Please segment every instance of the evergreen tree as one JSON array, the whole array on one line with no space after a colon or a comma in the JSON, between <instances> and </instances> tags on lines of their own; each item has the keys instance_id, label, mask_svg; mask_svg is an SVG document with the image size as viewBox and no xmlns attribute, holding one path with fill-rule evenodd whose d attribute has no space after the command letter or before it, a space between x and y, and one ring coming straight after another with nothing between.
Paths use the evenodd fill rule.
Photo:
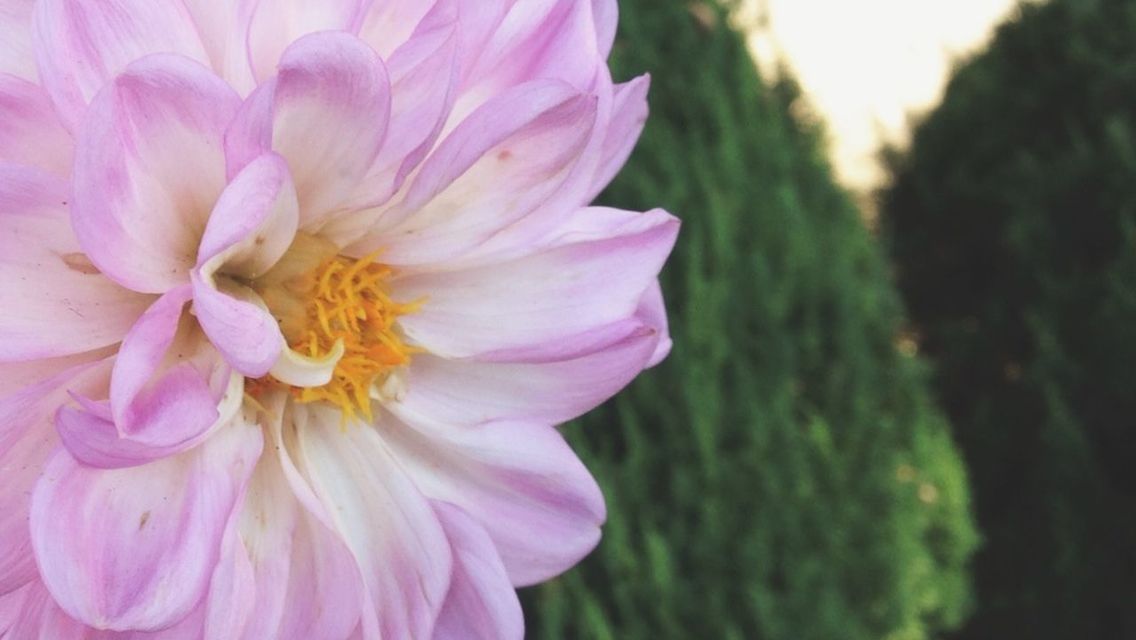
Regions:
<instances>
[{"instance_id":1,"label":"evergreen tree","mask_svg":"<svg viewBox=\"0 0 1136 640\"><path fill-rule=\"evenodd\" d=\"M685 219L678 249L664 276L676 346L671 358L615 400L567 430L606 492L610 515L600 547L578 570L527 595L529 637L539 639L921 640L960 623L970 600L964 566L974 545L965 475L942 416L929 403L919 362L896 348L901 311L879 252L845 193L834 185L816 130L798 118L804 106L793 83L765 84L719 6L678 0L624 0L614 61L617 77L652 71L652 119L630 164L602 201L633 210L662 205Z\"/></svg>"},{"instance_id":2,"label":"evergreen tree","mask_svg":"<svg viewBox=\"0 0 1136 640\"><path fill-rule=\"evenodd\" d=\"M900 284L925 351L937 366L936 387L972 471L976 509L986 544L976 560L978 614L957 638L1104 639L1136 638L1136 393L1133 388L1136 355L1136 0L1060 0L1041 5L1024 4L1017 19L1002 27L988 50L956 70L943 103L917 129L910 152L893 154L894 185L882 198L883 220L890 236Z\"/></svg>"}]
</instances>

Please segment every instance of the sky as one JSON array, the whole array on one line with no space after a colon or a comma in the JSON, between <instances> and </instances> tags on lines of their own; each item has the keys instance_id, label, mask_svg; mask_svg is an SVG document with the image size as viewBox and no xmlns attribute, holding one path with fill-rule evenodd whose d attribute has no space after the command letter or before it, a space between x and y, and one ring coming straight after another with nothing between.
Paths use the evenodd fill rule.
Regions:
<instances>
[{"instance_id":1,"label":"sky","mask_svg":"<svg viewBox=\"0 0 1136 640\"><path fill-rule=\"evenodd\" d=\"M983 47L997 25L1013 12L1017 0L748 0L752 4L738 17L751 34L751 44L764 69L773 69L777 60L787 60L803 85L812 105L824 118L831 133L831 154L839 179L850 189L864 194L878 185L884 176L875 156L883 141L904 142L907 138L909 115L921 113L938 103L948 74L955 60Z\"/></svg>"}]
</instances>

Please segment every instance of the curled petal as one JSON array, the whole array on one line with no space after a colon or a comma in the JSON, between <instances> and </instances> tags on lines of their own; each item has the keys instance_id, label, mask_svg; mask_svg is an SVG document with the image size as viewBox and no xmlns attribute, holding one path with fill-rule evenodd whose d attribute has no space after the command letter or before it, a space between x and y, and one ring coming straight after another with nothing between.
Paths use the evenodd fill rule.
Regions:
<instances>
[{"instance_id":1,"label":"curled petal","mask_svg":"<svg viewBox=\"0 0 1136 640\"><path fill-rule=\"evenodd\" d=\"M52 457L33 495L30 524L36 559L50 594L69 615L99 629L152 631L172 626L189 616L204 598L221 554L221 542L263 445L259 428L238 419L195 449L177 456L132 469L104 470L82 466L64 450Z\"/></svg>"},{"instance_id":2,"label":"curled petal","mask_svg":"<svg viewBox=\"0 0 1136 640\"><path fill-rule=\"evenodd\" d=\"M64 443L74 457L86 464L106 468L134 466L175 454L195 446L232 418L240 406L242 395L242 378L223 365L192 323L186 320L184 308L192 293L187 285L174 290L159 299L129 333L115 362L108 403L93 402L77 395L81 407L63 407L57 415L57 427Z\"/></svg>"},{"instance_id":3,"label":"curled petal","mask_svg":"<svg viewBox=\"0 0 1136 640\"><path fill-rule=\"evenodd\" d=\"M293 242L298 222L298 204L286 163L276 154L265 154L245 167L225 189L211 216L198 253L198 268L193 271L194 309L203 330L236 370L248 377L257 378L267 374L280 356L284 341L278 324L253 291L232 278L251 280L264 274L276 263Z\"/></svg>"},{"instance_id":4,"label":"curled petal","mask_svg":"<svg viewBox=\"0 0 1136 640\"><path fill-rule=\"evenodd\" d=\"M298 202L286 161L276 154L268 153L252 161L228 184L213 208L198 251L198 268L206 268L211 261L215 265L210 271L215 272L223 268L226 274L236 275L249 280L259 277L271 268L284 254L294 239L298 222Z\"/></svg>"},{"instance_id":5,"label":"curled petal","mask_svg":"<svg viewBox=\"0 0 1136 640\"><path fill-rule=\"evenodd\" d=\"M522 640L524 636L524 621L519 601L492 542L481 527L460 509L445 503L433 502L434 507L454 551L454 570L449 591L433 636L434 640Z\"/></svg>"},{"instance_id":6,"label":"curled petal","mask_svg":"<svg viewBox=\"0 0 1136 640\"><path fill-rule=\"evenodd\" d=\"M224 131L239 107L239 98L226 84L205 67L179 56L157 55L135 62L93 101L79 138L74 178L73 224L82 246L95 265L116 281L139 292L162 293L187 282L208 217L226 183L223 143Z\"/></svg>"},{"instance_id":7,"label":"curled petal","mask_svg":"<svg viewBox=\"0 0 1136 640\"><path fill-rule=\"evenodd\" d=\"M80 249L72 231L65 204L68 199L66 185L58 177L29 168L0 163L0 280L4 283L0 293L0 362L26 361L81 353L117 343L149 303L149 298L124 289L99 273Z\"/></svg>"},{"instance_id":8,"label":"curled petal","mask_svg":"<svg viewBox=\"0 0 1136 640\"><path fill-rule=\"evenodd\" d=\"M43 84L51 95L62 118L69 128L77 130L87 105L101 88L132 62L152 53L174 53L208 65L209 59L191 17L182 2L155 2L151 0L39 0L36 4L34 43Z\"/></svg>"},{"instance_id":9,"label":"curled petal","mask_svg":"<svg viewBox=\"0 0 1136 640\"><path fill-rule=\"evenodd\" d=\"M342 33L320 33L304 37L287 48L281 60L277 77L264 85L251 97L227 135L226 144L231 174L241 169L251 159L267 151L275 151L287 160L299 197L302 230L315 231L350 197L352 190L370 170L385 139L391 104L390 85L385 68L376 53L356 38Z\"/></svg>"}]
</instances>

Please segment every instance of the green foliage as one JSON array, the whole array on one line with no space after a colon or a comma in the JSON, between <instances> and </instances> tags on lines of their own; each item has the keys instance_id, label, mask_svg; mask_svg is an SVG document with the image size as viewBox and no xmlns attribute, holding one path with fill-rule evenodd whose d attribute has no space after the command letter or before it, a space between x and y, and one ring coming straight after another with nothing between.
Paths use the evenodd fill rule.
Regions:
<instances>
[{"instance_id":1,"label":"green foliage","mask_svg":"<svg viewBox=\"0 0 1136 640\"><path fill-rule=\"evenodd\" d=\"M969 601L964 565L976 541L970 520L965 474L941 416L929 404L919 363L895 348L900 308L877 249L846 195L834 185L816 133L789 114L803 111L797 89L788 83L771 86L761 81L739 34L727 28L719 10L693 14L684 0L624 0L615 60L617 78L652 71L652 118L632 162L603 200L632 210L662 206L684 217L679 247L664 276L676 346L668 361L643 377L617 399L569 428L570 437L606 491L610 515L601 546L578 570L525 595L531 639L921 640L960 623Z\"/></svg>"},{"instance_id":2,"label":"green foliage","mask_svg":"<svg viewBox=\"0 0 1136 640\"><path fill-rule=\"evenodd\" d=\"M989 50L956 70L943 104L918 127L911 152L893 155L894 186L882 198L883 217L898 265L900 284L925 351L937 365L936 386L971 469L976 508L986 544L976 560L978 614L957 638L1104 639L1136 637L1136 400L1132 372L1136 364L1136 30L1136 2L1129 0L1063 0L1021 8L1021 16L1001 28Z\"/></svg>"}]
</instances>

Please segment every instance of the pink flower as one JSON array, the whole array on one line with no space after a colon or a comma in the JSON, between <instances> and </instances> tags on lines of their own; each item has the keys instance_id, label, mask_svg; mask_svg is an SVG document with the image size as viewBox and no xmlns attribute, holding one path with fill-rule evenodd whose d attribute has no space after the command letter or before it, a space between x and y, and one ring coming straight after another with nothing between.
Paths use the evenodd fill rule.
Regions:
<instances>
[{"instance_id":1,"label":"pink flower","mask_svg":"<svg viewBox=\"0 0 1136 640\"><path fill-rule=\"evenodd\" d=\"M6 638L521 638L524 628L514 588L547 580L575 564L597 544L605 512L599 489L554 427L611 397L670 348L657 275L674 242L679 223L665 212L634 213L586 206L626 160L646 118L646 78L614 86L605 61L615 33L616 0L0 0L0 478L0 635Z\"/></svg>"}]
</instances>

